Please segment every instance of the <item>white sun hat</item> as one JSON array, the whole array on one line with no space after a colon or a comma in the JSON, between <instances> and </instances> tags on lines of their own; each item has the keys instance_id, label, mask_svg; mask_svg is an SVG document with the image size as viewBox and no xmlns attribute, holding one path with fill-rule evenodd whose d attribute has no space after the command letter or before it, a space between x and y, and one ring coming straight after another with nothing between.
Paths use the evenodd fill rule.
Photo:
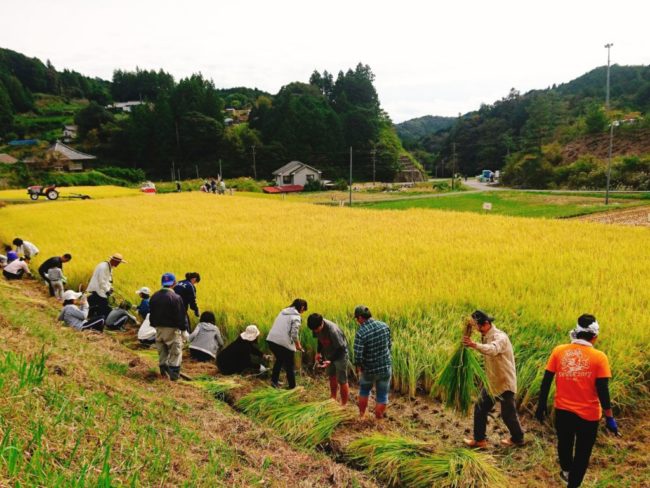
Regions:
<instances>
[{"instance_id":1,"label":"white sun hat","mask_svg":"<svg viewBox=\"0 0 650 488\"><path fill-rule=\"evenodd\" d=\"M76 292L73 290L67 290L63 293L62 297L64 301L78 299L84 294L80 292Z\"/></svg>"},{"instance_id":2,"label":"white sun hat","mask_svg":"<svg viewBox=\"0 0 650 488\"><path fill-rule=\"evenodd\" d=\"M138 295L142 294L151 295L151 289L145 286L146 287L142 287L138 290L135 292L137 296Z\"/></svg>"},{"instance_id":3,"label":"white sun hat","mask_svg":"<svg viewBox=\"0 0 650 488\"><path fill-rule=\"evenodd\" d=\"M250 325L246 327L245 331L240 334L241 338L247 341L252 341L256 339L260 334L260 332L256 325Z\"/></svg>"}]
</instances>

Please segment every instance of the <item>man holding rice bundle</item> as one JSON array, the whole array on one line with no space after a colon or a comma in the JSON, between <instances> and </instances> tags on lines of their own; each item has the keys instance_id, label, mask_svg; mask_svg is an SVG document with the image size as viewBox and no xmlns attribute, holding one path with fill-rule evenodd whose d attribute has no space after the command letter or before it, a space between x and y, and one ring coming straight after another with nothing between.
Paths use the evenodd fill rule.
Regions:
<instances>
[{"instance_id":1,"label":"man holding rice bundle","mask_svg":"<svg viewBox=\"0 0 650 488\"><path fill-rule=\"evenodd\" d=\"M585 314L579 317L575 329L570 332L571 343L558 346L554 349L548 361L540 390L539 402L535 415L540 422L544 420L547 410L547 399L554 376L556 380L555 407L555 423L557 435L557 449L561 468L560 477L567 482L568 488L575 488L581 485L589 463L591 452L596 439L600 419L604 411L607 429L615 435L619 435L618 427L612 412L608 385L611 372L607 356L594 348L599 332L599 324L593 315Z\"/></svg>"},{"instance_id":2,"label":"man holding rice bundle","mask_svg":"<svg viewBox=\"0 0 650 488\"><path fill-rule=\"evenodd\" d=\"M474 439L464 439L464 443L470 447L482 449L487 448L486 431L488 415L497 400L501 405L501 416L509 431L510 437L501 440L501 444L507 447L524 445L524 433L520 425L516 410L515 395L517 391L516 368L512 345L507 334L492 325L494 319L484 312L478 310L472 313L471 319L475 327L481 334L481 343L477 344L468 336L463 337L463 344L467 347L473 348L485 356L485 366L490 392L484 387L474 409Z\"/></svg>"}]
</instances>

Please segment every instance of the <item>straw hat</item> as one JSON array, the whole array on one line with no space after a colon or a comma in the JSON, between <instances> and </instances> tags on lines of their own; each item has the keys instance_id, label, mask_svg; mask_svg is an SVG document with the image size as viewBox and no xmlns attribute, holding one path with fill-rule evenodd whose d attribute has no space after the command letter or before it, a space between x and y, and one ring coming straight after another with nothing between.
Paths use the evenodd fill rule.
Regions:
<instances>
[{"instance_id":1,"label":"straw hat","mask_svg":"<svg viewBox=\"0 0 650 488\"><path fill-rule=\"evenodd\" d=\"M119 253L114 253L109 259L109 260L116 261L120 263L127 263L123 258L123 256Z\"/></svg>"}]
</instances>

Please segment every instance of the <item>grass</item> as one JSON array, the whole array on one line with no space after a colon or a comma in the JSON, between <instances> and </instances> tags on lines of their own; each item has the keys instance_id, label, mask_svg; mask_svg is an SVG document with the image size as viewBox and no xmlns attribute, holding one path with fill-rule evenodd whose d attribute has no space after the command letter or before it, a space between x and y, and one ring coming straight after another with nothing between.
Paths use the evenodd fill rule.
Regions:
<instances>
[{"instance_id":1,"label":"grass","mask_svg":"<svg viewBox=\"0 0 650 488\"><path fill-rule=\"evenodd\" d=\"M236 405L248 415L263 420L288 440L303 447L314 448L327 441L337 427L356 418L355 413L342 407L332 399L318 402L300 402L301 389L287 390L280 390L272 388L262 388L251 393L240 399Z\"/></svg>"},{"instance_id":2,"label":"grass","mask_svg":"<svg viewBox=\"0 0 650 488\"><path fill-rule=\"evenodd\" d=\"M435 444L403 437L376 434L371 436L358 439L350 443L346 450L348 458L368 470L391 486L406 486L418 488L436 487L455 488L484 488L504 485L504 477L494 465L494 460L487 455L464 449L440 450Z\"/></svg>"},{"instance_id":3,"label":"grass","mask_svg":"<svg viewBox=\"0 0 650 488\"><path fill-rule=\"evenodd\" d=\"M571 217L605 211L615 208L625 208L645 203L640 196L633 200L617 195L613 197L609 206L604 205L602 196L597 194L579 195L568 193L559 194L536 192L494 191L488 192L456 194L443 197L393 201L363 204L366 208L379 209L402 210L417 208L447 210L522 217L551 219ZM492 204L492 210L483 210L483 203L488 203Z\"/></svg>"}]
</instances>

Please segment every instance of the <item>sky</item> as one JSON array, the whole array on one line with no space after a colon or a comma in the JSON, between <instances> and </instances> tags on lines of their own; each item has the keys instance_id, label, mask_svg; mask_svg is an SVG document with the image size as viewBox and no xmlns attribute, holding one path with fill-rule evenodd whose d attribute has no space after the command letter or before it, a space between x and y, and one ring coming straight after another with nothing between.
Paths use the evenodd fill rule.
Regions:
<instances>
[{"instance_id":1,"label":"sky","mask_svg":"<svg viewBox=\"0 0 650 488\"><path fill-rule=\"evenodd\" d=\"M164 69L178 79L200 71L218 87L249 86L275 93L284 85L294 81L307 81L314 69L337 73L362 63L371 65L381 103L395 123L425 115L457 116L506 96L512 86L522 92L569 81L607 62L606 43L612 42L611 64L631 65L650 64L650 38L646 29L650 13L650 1L607 2L599 0L437 1L297 0L180 0L0 0L0 46L45 60L50 59L57 69L73 69L87 75L111 80L113 69Z\"/></svg>"}]
</instances>

